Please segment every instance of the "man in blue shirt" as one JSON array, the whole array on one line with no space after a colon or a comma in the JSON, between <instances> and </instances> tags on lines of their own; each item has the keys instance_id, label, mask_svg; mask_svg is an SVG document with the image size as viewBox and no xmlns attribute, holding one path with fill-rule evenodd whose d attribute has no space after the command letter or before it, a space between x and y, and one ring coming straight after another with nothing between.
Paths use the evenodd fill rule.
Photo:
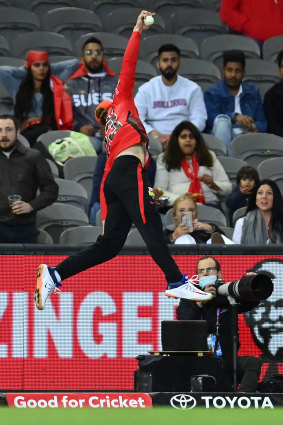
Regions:
<instances>
[{"instance_id":1,"label":"man in blue shirt","mask_svg":"<svg viewBox=\"0 0 283 425\"><path fill-rule=\"evenodd\" d=\"M231 157L231 141L240 134L250 132L266 132L267 125L264 113L262 100L260 96L259 91L256 87L243 81L245 74L245 57L243 51L233 51L228 51L223 54L223 67L222 72L223 76L223 80L214 86L207 89L204 94L204 98L208 115L207 126L207 130L225 142L227 150L227 155Z\"/></svg>"}]
</instances>

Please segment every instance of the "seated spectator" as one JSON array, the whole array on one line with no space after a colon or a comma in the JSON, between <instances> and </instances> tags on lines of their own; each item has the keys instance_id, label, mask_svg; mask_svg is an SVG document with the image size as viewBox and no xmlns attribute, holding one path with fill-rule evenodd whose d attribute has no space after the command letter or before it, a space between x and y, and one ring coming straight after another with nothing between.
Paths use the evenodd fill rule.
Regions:
<instances>
[{"instance_id":1,"label":"seated spectator","mask_svg":"<svg viewBox=\"0 0 283 425\"><path fill-rule=\"evenodd\" d=\"M173 215L176 221L175 225L170 225L164 228L164 233L165 239L167 243L174 243L182 236L187 235L188 239L187 243L195 243L200 244L207 243L207 241L211 239L212 234L215 232L222 234L224 234L222 230L216 225L211 223L204 223L200 222L197 218L197 204L195 199L193 195L187 192L186 194L179 196L175 201L173 205ZM190 227L184 222L183 218L183 214L188 212L192 212L192 222Z\"/></svg>"},{"instance_id":2,"label":"seated spectator","mask_svg":"<svg viewBox=\"0 0 283 425\"><path fill-rule=\"evenodd\" d=\"M247 245L278 244L283 244L283 200L278 186L273 180L266 179L259 182L258 184L253 190L249 200L245 216L240 218L236 222L233 237L235 243Z\"/></svg>"},{"instance_id":3,"label":"seated spectator","mask_svg":"<svg viewBox=\"0 0 283 425\"><path fill-rule=\"evenodd\" d=\"M281 1L273 0L261 0L259 3L258 0L222 0L220 11L220 15L223 22L236 32L253 38L261 42L263 42L269 38L283 34L283 4Z\"/></svg>"},{"instance_id":4,"label":"seated spectator","mask_svg":"<svg viewBox=\"0 0 283 425\"><path fill-rule=\"evenodd\" d=\"M0 82L11 96L14 103L14 113L20 123L21 129L21 134L27 138L31 146L33 146L38 136L50 130L71 130L73 127L73 120L71 99L65 91L61 80L51 73L51 68L49 61L48 53L41 51L30 51L27 56L26 68L20 68L8 66L0 66ZM58 66L58 73L60 69Z\"/></svg>"},{"instance_id":5,"label":"seated spectator","mask_svg":"<svg viewBox=\"0 0 283 425\"><path fill-rule=\"evenodd\" d=\"M172 205L178 196L188 192L195 196L197 202L219 208L219 196L223 197L228 195L232 189L232 185L227 176L226 172L214 153L208 149L200 132L190 121L184 121L176 126L169 140L167 148L165 152L160 154L157 160L157 167L154 186L161 189L166 197L168 195L168 205Z\"/></svg>"},{"instance_id":6,"label":"seated spectator","mask_svg":"<svg viewBox=\"0 0 283 425\"><path fill-rule=\"evenodd\" d=\"M223 67L222 71L223 77L222 81L207 89L204 94L204 98L208 115L207 124L207 130L225 142L227 152L227 156L231 156L231 141L240 134L250 132L265 132L267 127L261 97L258 89L253 85L243 82L245 71L245 57L243 51L224 51L223 58Z\"/></svg>"},{"instance_id":7,"label":"seated spectator","mask_svg":"<svg viewBox=\"0 0 283 425\"><path fill-rule=\"evenodd\" d=\"M148 82L140 86L135 97L135 103L147 134L158 139L165 149L168 139L176 125L185 120L191 121L200 131L204 130L206 123L207 115L202 91L199 85L192 81L178 74L178 70L180 66L180 49L176 46L171 44L167 44L159 47L157 67L162 75L154 77Z\"/></svg>"},{"instance_id":8,"label":"seated spectator","mask_svg":"<svg viewBox=\"0 0 283 425\"><path fill-rule=\"evenodd\" d=\"M276 84L272 87L265 93L264 100L264 109L268 127L268 132L272 133L281 137L283 137L283 111L282 107L283 101L283 50L281 50L277 57L277 61L281 78L281 81Z\"/></svg>"},{"instance_id":9,"label":"seated spectator","mask_svg":"<svg viewBox=\"0 0 283 425\"><path fill-rule=\"evenodd\" d=\"M237 173L236 181L237 185L233 189L231 193L227 196L226 201L226 205L229 209L230 214L232 218L234 212L238 209L247 206L252 190L259 182L259 178L257 170L250 166L243 166Z\"/></svg>"},{"instance_id":10,"label":"seated spectator","mask_svg":"<svg viewBox=\"0 0 283 425\"><path fill-rule=\"evenodd\" d=\"M17 139L19 132L19 124L16 118L11 115L0 115L0 177L1 181L0 202L0 243L37 243L38 231L36 227L36 212L50 205L57 200L58 193L58 186L55 181L48 163L37 150L24 147ZM9 204L8 195L19 195L19 199Z\"/></svg>"},{"instance_id":11,"label":"seated spectator","mask_svg":"<svg viewBox=\"0 0 283 425\"><path fill-rule=\"evenodd\" d=\"M90 224L96 225L96 215L100 208L100 189L101 183L103 176L107 158L106 152L101 152L98 156L93 176L93 183L91 197L89 206L90 210L89 216ZM151 186L153 185L156 169L156 164L154 159L151 156L150 159L149 164L146 170L147 177Z\"/></svg>"}]
</instances>

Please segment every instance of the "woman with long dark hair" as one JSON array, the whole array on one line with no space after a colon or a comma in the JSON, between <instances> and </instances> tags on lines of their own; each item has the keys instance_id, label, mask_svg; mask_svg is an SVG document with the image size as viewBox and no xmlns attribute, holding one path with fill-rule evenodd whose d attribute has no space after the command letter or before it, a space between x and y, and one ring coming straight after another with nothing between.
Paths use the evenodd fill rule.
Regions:
<instances>
[{"instance_id":1,"label":"woman with long dark hair","mask_svg":"<svg viewBox=\"0 0 283 425\"><path fill-rule=\"evenodd\" d=\"M279 187L273 180L266 179L259 182L255 187L250 197L245 216L240 218L236 222L233 237L233 241L236 243L248 245L273 244L283 244L283 199Z\"/></svg>"},{"instance_id":2,"label":"woman with long dark hair","mask_svg":"<svg viewBox=\"0 0 283 425\"><path fill-rule=\"evenodd\" d=\"M160 188L169 199L167 204L172 205L177 197L187 192L193 194L196 198L197 202L202 203L216 207L219 205L219 196L225 196L231 191L232 187L224 169L213 152L208 149L202 136L198 129L190 121L183 121L175 127L169 140L166 151L160 154L157 161L157 169L155 179L155 187Z\"/></svg>"},{"instance_id":3,"label":"woman with long dark hair","mask_svg":"<svg viewBox=\"0 0 283 425\"><path fill-rule=\"evenodd\" d=\"M69 130L73 129L72 103L70 98L64 90L63 83L60 79L51 73L51 66L50 68L48 53L43 51L30 51L27 56L27 60L25 68L17 68L4 66L0 68L0 81L5 88L9 93L14 103L14 114L20 122L21 128L21 132L29 141L32 146L35 143L38 136L46 131L60 129Z\"/></svg>"}]
</instances>

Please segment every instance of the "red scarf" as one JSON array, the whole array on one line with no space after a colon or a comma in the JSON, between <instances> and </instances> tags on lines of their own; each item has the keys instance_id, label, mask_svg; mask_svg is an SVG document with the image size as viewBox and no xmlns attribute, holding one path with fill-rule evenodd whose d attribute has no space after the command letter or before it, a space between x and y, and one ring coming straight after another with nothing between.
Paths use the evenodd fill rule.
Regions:
<instances>
[{"instance_id":1,"label":"red scarf","mask_svg":"<svg viewBox=\"0 0 283 425\"><path fill-rule=\"evenodd\" d=\"M188 192L195 196L198 203L205 203L205 198L203 192L203 191L200 180L198 177L199 165L198 159L196 154L193 154L193 155L191 159L192 163L191 165L185 157L181 161L181 165L183 169L184 172L191 182L189 187Z\"/></svg>"},{"instance_id":2,"label":"red scarf","mask_svg":"<svg viewBox=\"0 0 283 425\"><path fill-rule=\"evenodd\" d=\"M51 79L53 84L54 104L55 120L56 118L57 128L59 130L73 130L73 120L72 103L72 99L65 90L63 82L57 77L52 74Z\"/></svg>"}]
</instances>

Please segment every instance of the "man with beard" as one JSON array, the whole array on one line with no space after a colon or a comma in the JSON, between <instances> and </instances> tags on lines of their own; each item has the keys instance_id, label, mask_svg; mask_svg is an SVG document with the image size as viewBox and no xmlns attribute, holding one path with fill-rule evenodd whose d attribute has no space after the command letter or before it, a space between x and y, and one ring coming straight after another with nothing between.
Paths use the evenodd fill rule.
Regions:
<instances>
[{"instance_id":1,"label":"man with beard","mask_svg":"<svg viewBox=\"0 0 283 425\"><path fill-rule=\"evenodd\" d=\"M37 239L38 231L35 224L36 218L36 211L44 208L56 201L58 194L58 187L55 181L48 163L42 155L37 150L24 147L17 139L19 132L19 124L16 118L11 115L0 115L0 178L1 182L0 199L0 243L37 243ZM8 195L20 195L21 199L16 201L9 205Z\"/></svg>"},{"instance_id":2,"label":"man with beard","mask_svg":"<svg viewBox=\"0 0 283 425\"><path fill-rule=\"evenodd\" d=\"M74 122L74 130L89 136L98 154L102 149L102 144L104 137L100 126L95 118L95 111L99 103L104 100L112 100L118 80L117 74L107 68L107 63L104 57L103 47L101 43L98 39L91 37L85 41L82 47L82 60L78 68L73 75L71 75L65 84L65 89L72 98ZM64 62L60 62L62 65Z\"/></svg>"},{"instance_id":3,"label":"man with beard","mask_svg":"<svg viewBox=\"0 0 283 425\"><path fill-rule=\"evenodd\" d=\"M194 82L179 75L178 70L180 66L180 49L176 46L171 44L167 44L160 47L158 53L157 67L162 75L153 78L148 82L140 86L135 97L135 103L139 112L140 118L143 123L146 130L147 134L157 139L161 144L165 145L174 128L182 121L187 120L193 123L200 131L204 130L206 122L207 115L202 92L200 86Z\"/></svg>"},{"instance_id":4,"label":"man with beard","mask_svg":"<svg viewBox=\"0 0 283 425\"><path fill-rule=\"evenodd\" d=\"M223 54L223 67L222 72L223 76L223 80L214 86L207 89L204 94L204 98L208 116L207 123L208 130L219 138L224 141L227 149L227 155L231 157L231 141L236 137L242 133L253 132L266 132L267 125L264 113L262 100L258 89L253 85L243 82L245 74L245 56L243 52L235 50L233 51L228 51Z\"/></svg>"}]
</instances>

